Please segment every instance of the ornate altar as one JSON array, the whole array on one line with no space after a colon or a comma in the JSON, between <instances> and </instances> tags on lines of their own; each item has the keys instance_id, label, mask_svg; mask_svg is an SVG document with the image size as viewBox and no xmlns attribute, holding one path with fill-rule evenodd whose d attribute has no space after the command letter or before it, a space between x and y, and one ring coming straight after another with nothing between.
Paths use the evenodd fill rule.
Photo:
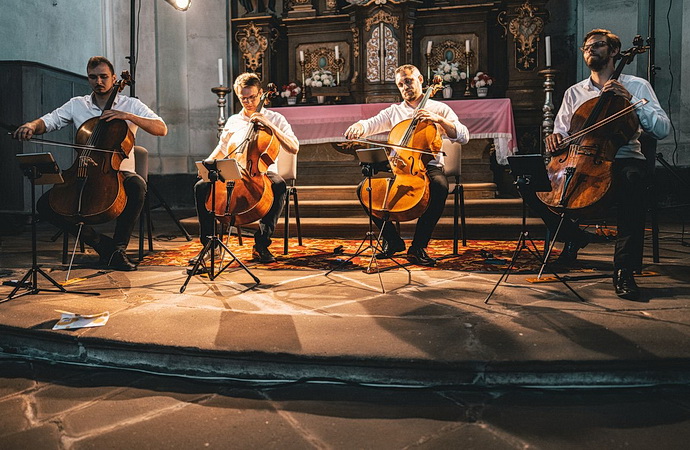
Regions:
<instances>
[{"instance_id":1,"label":"ornate altar","mask_svg":"<svg viewBox=\"0 0 690 450\"><path fill-rule=\"evenodd\" d=\"M307 86L298 104L317 104L316 96L331 98L331 102L356 104L399 101L400 96L395 83L395 67L410 63L416 65L427 79L443 61L453 65L471 77L478 71L489 72L495 79L490 96L511 98L517 126L517 141L521 150L531 151L539 141L539 129L543 92L539 70L543 69L543 28L549 17L542 0L291 0L282 2L282 11L273 11L269 6L255 8L252 1L245 7L232 8L233 73L251 70L261 74L262 79L282 85L292 82L304 85L315 71L329 71L337 80L331 84ZM450 80L453 89L452 99L473 98L476 94L465 81Z\"/></svg>"}]
</instances>

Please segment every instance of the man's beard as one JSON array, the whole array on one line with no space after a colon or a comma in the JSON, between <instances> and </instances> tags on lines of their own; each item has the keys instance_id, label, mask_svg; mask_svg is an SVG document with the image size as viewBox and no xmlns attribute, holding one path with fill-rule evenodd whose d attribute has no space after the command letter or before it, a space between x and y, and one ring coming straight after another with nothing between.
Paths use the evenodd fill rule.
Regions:
<instances>
[{"instance_id":1,"label":"man's beard","mask_svg":"<svg viewBox=\"0 0 690 450\"><path fill-rule=\"evenodd\" d=\"M611 59L611 58L610 54L603 58L590 58L589 62L587 62L587 65L589 69L595 72L598 72L602 70L608 64Z\"/></svg>"}]
</instances>

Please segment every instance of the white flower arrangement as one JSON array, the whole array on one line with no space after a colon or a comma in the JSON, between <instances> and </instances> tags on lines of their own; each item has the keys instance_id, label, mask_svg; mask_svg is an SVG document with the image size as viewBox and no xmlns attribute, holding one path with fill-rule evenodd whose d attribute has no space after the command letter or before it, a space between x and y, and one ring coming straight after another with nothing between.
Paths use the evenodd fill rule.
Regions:
<instances>
[{"instance_id":1,"label":"white flower arrangement","mask_svg":"<svg viewBox=\"0 0 690 450\"><path fill-rule=\"evenodd\" d=\"M467 77L466 73L459 70L459 63L455 62L450 63L447 61L442 61L434 71L434 75L442 76L443 81L448 82L457 82L466 79Z\"/></svg>"},{"instance_id":2,"label":"white flower arrangement","mask_svg":"<svg viewBox=\"0 0 690 450\"><path fill-rule=\"evenodd\" d=\"M305 80L305 85L313 87L330 87L335 85L334 77L331 71L325 70L319 70L312 72L312 75Z\"/></svg>"}]
</instances>

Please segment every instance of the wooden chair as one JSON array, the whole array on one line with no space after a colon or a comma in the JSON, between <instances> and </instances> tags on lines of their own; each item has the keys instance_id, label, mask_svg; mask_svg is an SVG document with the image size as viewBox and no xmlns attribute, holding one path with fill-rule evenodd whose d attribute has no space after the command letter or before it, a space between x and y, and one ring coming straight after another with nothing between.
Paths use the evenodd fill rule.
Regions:
<instances>
[{"instance_id":1,"label":"wooden chair","mask_svg":"<svg viewBox=\"0 0 690 450\"><path fill-rule=\"evenodd\" d=\"M143 260L144 254L144 250L145 228L146 232L149 252L153 252L152 228L152 224L150 210L149 192L147 191L142 210L139 217L139 244L138 257L139 261ZM144 147L134 145L133 150L135 157L135 172L145 180L148 187L148 151Z\"/></svg>"},{"instance_id":2,"label":"wooden chair","mask_svg":"<svg viewBox=\"0 0 690 450\"><path fill-rule=\"evenodd\" d=\"M277 164L278 168L278 173L285 181L287 185L287 191L284 209L284 243L283 254L288 255L288 243L290 235L289 230L290 206L290 200L292 199L294 206L297 231L298 244L302 246L302 238L297 189L296 185L297 171L297 155L292 154L282 150L279 155Z\"/></svg>"},{"instance_id":3,"label":"wooden chair","mask_svg":"<svg viewBox=\"0 0 690 450\"><path fill-rule=\"evenodd\" d=\"M453 180L449 185L449 193L453 194L454 200L453 221L453 254L458 254L458 248L459 234L462 238L462 245L466 247L466 227L465 204L463 183L461 183L462 165L462 148L461 144L443 140L442 150L445 154L444 161L444 167L445 175Z\"/></svg>"}]
</instances>

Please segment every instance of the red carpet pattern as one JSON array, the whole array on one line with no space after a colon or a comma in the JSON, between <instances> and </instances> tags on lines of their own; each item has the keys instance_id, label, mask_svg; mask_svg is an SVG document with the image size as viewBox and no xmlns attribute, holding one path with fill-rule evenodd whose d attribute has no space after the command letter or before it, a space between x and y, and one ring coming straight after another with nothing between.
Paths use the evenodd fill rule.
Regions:
<instances>
[{"instance_id":1,"label":"red carpet pattern","mask_svg":"<svg viewBox=\"0 0 690 450\"><path fill-rule=\"evenodd\" d=\"M326 239L303 239L303 245L299 246L296 239L291 239L287 255L283 255L283 241L276 238L270 249L277 259L276 263L268 264L260 264L252 261L252 238L244 238L244 245L240 246L235 241L228 246L238 259L255 267L269 269L313 269L328 270L338 266L340 270L361 270L366 269L371 259L371 249L366 250L343 265L343 262L352 257L358 250L366 248L370 242L366 241L360 248L361 240ZM435 270L449 270L483 272L502 272L510 262L516 246L515 241L468 241L466 248L459 244L457 256L452 254L453 240L432 240L427 249L430 256L438 259L437 267L431 268L411 265L405 257L405 251L396 255L396 260L401 264L416 268ZM184 267L188 265L188 260L197 254L201 249L199 241L191 243L184 243L174 250L157 251L146 256L140 264L146 266L175 266ZM517 272L532 272L539 270L540 264L528 251L523 249L520 253L513 270ZM381 270L398 267L395 263L387 259L382 259L377 261ZM543 248L543 241L534 241L540 252ZM408 248L411 242L406 240ZM554 250L554 256L559 253Z\"/></svg>"}]
</instances>

